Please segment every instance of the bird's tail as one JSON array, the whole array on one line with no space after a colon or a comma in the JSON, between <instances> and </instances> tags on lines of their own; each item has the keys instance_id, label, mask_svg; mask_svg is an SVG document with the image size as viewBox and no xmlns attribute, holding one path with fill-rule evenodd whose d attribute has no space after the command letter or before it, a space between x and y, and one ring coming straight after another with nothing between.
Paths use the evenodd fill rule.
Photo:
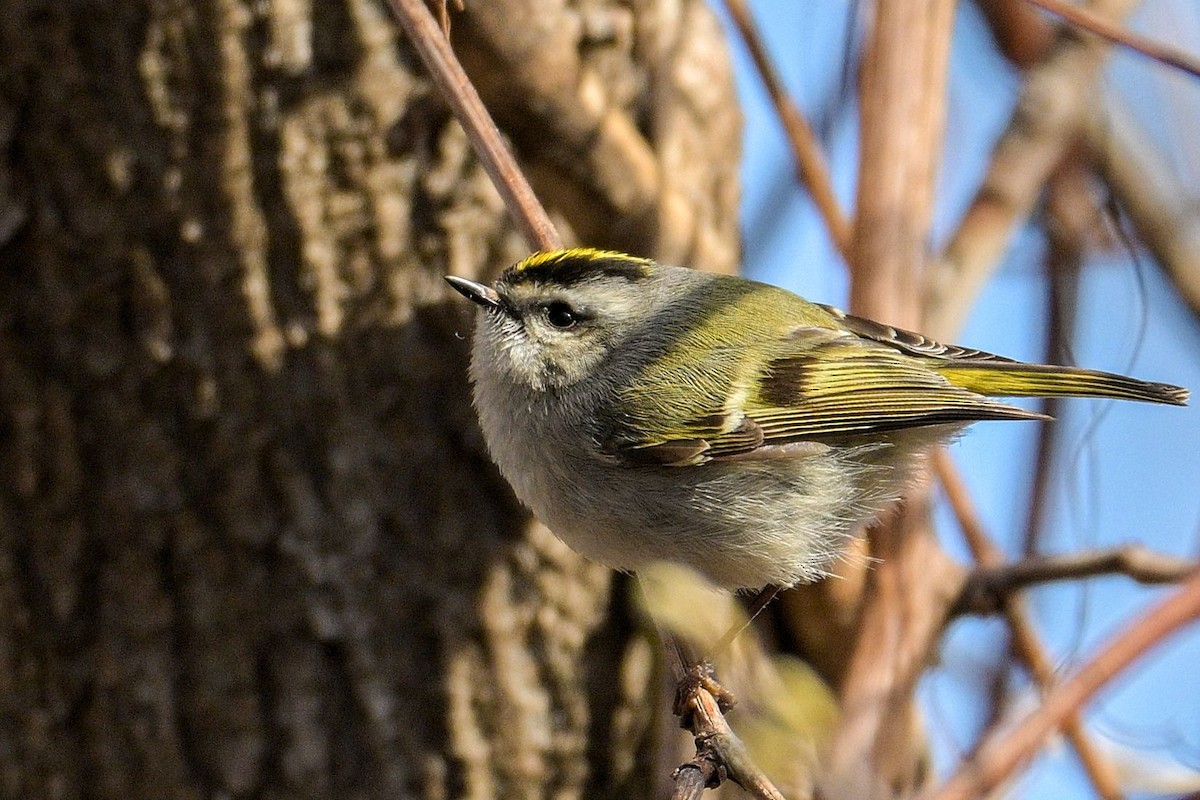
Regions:
<instances>
[{"instance_id":1,"label":"bird's tail","mask_svg":"<svg viewBox=\"0 0 1200 800\"><path fill-rule=\"evenodd\" d=\"M1185 388L1162 383L1148 382L1125 376L1073 367L998 361L981 361L977 363L948 361L934 368L952 384L983 395L994 396L1067 396L1111 398L1186 406L1190 392Z\"/></svg>"}]
</instances>

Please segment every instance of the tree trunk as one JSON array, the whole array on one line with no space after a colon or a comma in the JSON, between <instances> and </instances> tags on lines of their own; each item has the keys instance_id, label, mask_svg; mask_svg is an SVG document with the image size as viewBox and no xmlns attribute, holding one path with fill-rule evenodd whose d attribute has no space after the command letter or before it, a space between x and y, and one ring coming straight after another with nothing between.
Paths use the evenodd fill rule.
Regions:
<instances>
[{"instance_id":1,"label":"tree trunk","mask_svg":"<svg viewBox=\"0 0 1200 800\"><path fill-rule=\"evenodd\" d=\"M525 250L467 144L378 0L140 0L0 0L0 782L0 797L51 798L638 796L651 793L659 690L651 658L606 570L584 562L523 514L488 460L470 405L465 369L470 312L443 287L442 274L488 275ZM584 240L722 270L736 264L737 111L719 30L702 2L486 1L453 18L455 43L561 223Z\"/></svg>"}]
</instances>

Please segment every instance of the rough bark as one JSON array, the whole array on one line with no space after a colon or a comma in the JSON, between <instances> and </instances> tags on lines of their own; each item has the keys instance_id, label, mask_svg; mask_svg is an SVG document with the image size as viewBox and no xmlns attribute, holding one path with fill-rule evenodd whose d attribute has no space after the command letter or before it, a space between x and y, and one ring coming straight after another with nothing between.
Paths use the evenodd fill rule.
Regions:
<instances>
[{"instance_id":1,"label":"rough bark","mask_svg":"<svg viewBox=\"0 0 1200 800\"><path fill-rule=\"evenodd\" d=\"M0 796L128 798L273 797L567 797L649 793L657 685L647 643L635 635L605 570L588 565L524 516L489 463L470 408L465 366L469 316L442 285L441 274L487 274L524 251L463 138L376 0L0 1ZM736 263L737 114L719 32L701 2L487 2L454 17L456 42L562 222L594 244L615 245L722 270ZM487 27L491 13L506 13L511 37L545 24L568 71L553 92L523 78ZM536 135L577 105L575 139Z\"/></svg>"}]
</instances>

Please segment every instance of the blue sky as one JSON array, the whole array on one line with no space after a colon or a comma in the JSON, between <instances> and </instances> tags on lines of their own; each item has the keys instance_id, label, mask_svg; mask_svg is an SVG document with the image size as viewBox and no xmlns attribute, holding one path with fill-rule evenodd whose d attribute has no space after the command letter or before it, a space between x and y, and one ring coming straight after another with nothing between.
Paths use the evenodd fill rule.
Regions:
<instances>
[{"instance_id":1,"label":"blue sky","mask_svg":"<svg viewBox=\"0 0 1200 800\"><path fill-rule=\"evenodd\" d=\"M1065 443L1052 485L1052 509L1042 545L1049 551L1070 551L1136 541L1179 556L1200 554L1200 402L1185 409L1072 399L1059 422ZM784 286L812 299L845 306L846 275L808 198L780 175L790 175L790 156L781 130L737 35L730 34L746 122L742 212L747 275ZM1090 258L1084 275L1077 337L1071 346L1077 364L1200 388L1200 329L1147 254L1109 253ZM1158 776L1177 768L1200 772L1200 631L1195 626L1134 667L1135 677L1118 682L1088 713L1098 737L1117 763L1146 766ZM752 0L753 11L793 97L822 133L845 209L853 193L857 133L853 105L836 102L850 17L847 1ZM939 242L954 229L1014 104L1021 81L996 52L974 3L959 4L949 88L949 123L940 179L934 235ZM1012 552L1017 552L1027 510L1037 423L985 423L976 426L953 448L989 530ZM945 772L974 737L980 711L979 676L998 655L1004 632L996 621L969 620L957 623L944 643L941 667L931 672L921 688L938 769ZM1043 347L1045 289L1040 277L1044 240L1035 228L1022 230L957 341L1023 359L1037 359ZM1106 87L1121 93L1200 201L1200 83L1131 55L1117 54L1105 76ZM1163 595L1118 577L1033 591L1030 605L1038 628L1062 667L1077 664L1125 621ZM1013 787L1014 797L1093 797L1070 751L1058 745ZM1200 9L1185 0L1149 0L1132 22L1143 31L1200 53ZM953 555L968 560L951 518L943 509L938 515L942 539ZM1013 683L1014 697L1032 699L1020 678Z\"/></svg>"}]
</instances>

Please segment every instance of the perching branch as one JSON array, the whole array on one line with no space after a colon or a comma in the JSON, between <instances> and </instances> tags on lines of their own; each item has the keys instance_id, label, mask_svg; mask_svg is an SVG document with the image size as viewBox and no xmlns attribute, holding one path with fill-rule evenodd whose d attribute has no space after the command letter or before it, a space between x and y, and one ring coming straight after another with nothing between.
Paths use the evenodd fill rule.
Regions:
<instances>
[{"instance_id":1,"label":"perching branch","mask_svg":"<svg viewBox=\"0 0 1200 800\"><path fill-rule=\"evenodd\" d=\"M1108 550L1050 556L1037 556L997 566L982 567L970 574L953 609L954 614L991 614L1001 610L1006 600L1018 591L1044 583L1109 575L1122 575L1139 583L1151 585L1173 583L1183 580L1200 566L1195 560L1177 558L1153 551L1138 545L1129 545Z\"/></svg>"},{"instance_id":2,"label":"perching branch","mask_svg":"<svg viewBox=\"0 0 1200 800\"><path fill-rule=\"evenodd\" d=\"M968 800L985 796L1007 779L1043 745L1047 736L1090 701L1095 694L1134 661L1183 626L1200 618L1200 571L1194 571L1185 584L1138 619L1124 626L1119 634L1090 661L1046 697L1041 705L1013 730L997 731L988 737L972 759L963 764L937 792L926 794L930 800Z\"/></svg>"},{"instance_id":3,"label":"perching branch","mask_svg":"<svg viewBox=\"0 0 1200 800\"><path fill-rule=\"evenodd\" d=\"M719 695L724 691L715 684L710 664L685 657L678 645L667 649L674 659L673 669L681 691L676 702L676 710L685 726L693 733L697 755L674 771L673 778L677 782L672 798L696 798L704 788L714 788L727 778L734 781L753 797L763 800L784 800L783 796L751 758L745 746L728 725L714 691Z\"/></svg>"}]
</instances>

